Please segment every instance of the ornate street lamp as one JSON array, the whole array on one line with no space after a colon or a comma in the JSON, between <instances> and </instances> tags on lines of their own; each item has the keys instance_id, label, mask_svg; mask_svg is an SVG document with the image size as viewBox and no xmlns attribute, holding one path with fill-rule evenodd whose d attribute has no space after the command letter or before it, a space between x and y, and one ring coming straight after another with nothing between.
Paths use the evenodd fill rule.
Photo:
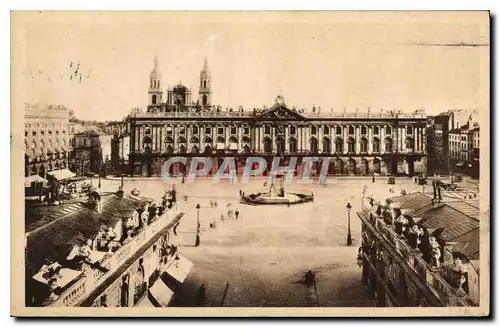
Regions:
<instances>
[{"instance_id":1,"label":"ornate street lamp","mask_svg":"<svg viewBox=\"0 0 500 327\"><path fill-rule=\"evenodd\" d=\"M197 224L196 237L195 246L199 246L200 244L200 205L199 202L196 206L197 212Z\"/></svg>"},{"instance_id":2,"label":"ornate street lamp","mask_svg":"<svg viewBox=\"0 0 500 327\"><path fill-rule=\"evenodd\" d=\"M351 246L352 245L351 228L350 219L350 215L352 207L350 203L348 202L346 206L347 211L348 215L348 227L347 242L347 246Z\"/></svg>"}]
</instances>

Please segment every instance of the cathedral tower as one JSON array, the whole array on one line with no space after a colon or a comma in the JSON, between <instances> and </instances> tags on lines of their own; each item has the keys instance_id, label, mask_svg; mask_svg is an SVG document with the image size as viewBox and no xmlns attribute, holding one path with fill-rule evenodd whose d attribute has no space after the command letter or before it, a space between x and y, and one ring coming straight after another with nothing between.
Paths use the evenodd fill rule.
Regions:
<instances>
[{"instance_id":1,"label":"cathedral tower","mask_svg":"<svg viewBox=\"0 0 500 327\"><path fill-rule=\"evenodd\" d=\"M211 107L212 105L212 101L211 97L212 93L211 86L211 75L208 66L208 62L206 58L205 57L204 63L204 67L200 74L199 98L199 104L203 107Z\"/></svg>"},{"instance_id":2,"label":"cathedral tower","mask_svg":"<svg viewBox=\"0 0 500 327\"><path fill-rule=\"evenodd\" d=\"M150 74L150 82L148 92L148 104L151 105L158 105L162 103L162 92L163 94L161 87L161 74L158 68L158 61L156 57L155 56L154 63L154 67Z\"/></svg>"}]
</instances>

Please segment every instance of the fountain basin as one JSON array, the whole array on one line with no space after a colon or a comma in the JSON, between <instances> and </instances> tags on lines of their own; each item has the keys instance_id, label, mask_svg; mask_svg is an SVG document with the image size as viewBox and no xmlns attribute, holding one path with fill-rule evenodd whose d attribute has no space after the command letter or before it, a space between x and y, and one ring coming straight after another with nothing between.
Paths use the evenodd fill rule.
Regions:
<instances>
[{"instance_id":1,"label":"fountain basin","mask_svg":"<svg viewBox=\"0 0 500 327\"><path fill-rule=\"evenodd\" d=\"M312 192L305 191L299 190L291 190L284 192L283 196L275 195L272 194L267 190L263 191L256 191L247 193L243 193L241 197L241 202L244 203L258 205L285 205L300 204L314 201L314 196Z\"/></svg>"}]
</instances>

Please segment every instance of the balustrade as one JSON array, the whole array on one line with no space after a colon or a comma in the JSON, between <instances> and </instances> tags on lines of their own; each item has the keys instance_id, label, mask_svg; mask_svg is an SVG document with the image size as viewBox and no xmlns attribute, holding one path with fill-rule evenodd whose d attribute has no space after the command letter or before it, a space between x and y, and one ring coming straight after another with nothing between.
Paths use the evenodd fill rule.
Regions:
<instances>
[{"instance_id":1,"label":"balustrade","mask_svg":"<svg viewBox=\"0 0 500 327\"><path fill-rule=\"evenodd\" d=\"M154 222L144 228L130 241L124 244L114 253L101 262L99 266L106 268L106 273L99 270L90 270L83 274L75 283L62 293L58 299L47 305L52 307L65 306L76 306L82 301L107 277L116 271L130 255L137 251L163 228L167 226L177 215L175 209L167 211L163 216L158 217Z\"/></svg>"}]
</instances>

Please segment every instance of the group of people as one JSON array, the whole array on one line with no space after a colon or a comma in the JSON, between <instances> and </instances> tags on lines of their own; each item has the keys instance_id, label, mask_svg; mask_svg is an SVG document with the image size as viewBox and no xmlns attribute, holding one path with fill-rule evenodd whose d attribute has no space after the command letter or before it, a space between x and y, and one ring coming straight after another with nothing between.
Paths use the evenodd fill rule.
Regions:
<instances>
[{"instance_id":1,"label":"group of people","mask_svg":"<svg viewBox=\"0 0 500 327\"><path fill-rule=\"evenodd\" d=\"M382 217L387 224L394 225L394 229L398 236L406 238L407 243L412 249L420 251L423 255L424 260L436 267L441 267L443 260L444 247L445 243L439 234L431 234L424 225L415 223L415 222L411 216L405 215L402 214L400 209L394 208L394 216L387 208L383 208L380 206L375 206L371 201L372 209L369 216Z\"/></svg>"}]
</instances>

